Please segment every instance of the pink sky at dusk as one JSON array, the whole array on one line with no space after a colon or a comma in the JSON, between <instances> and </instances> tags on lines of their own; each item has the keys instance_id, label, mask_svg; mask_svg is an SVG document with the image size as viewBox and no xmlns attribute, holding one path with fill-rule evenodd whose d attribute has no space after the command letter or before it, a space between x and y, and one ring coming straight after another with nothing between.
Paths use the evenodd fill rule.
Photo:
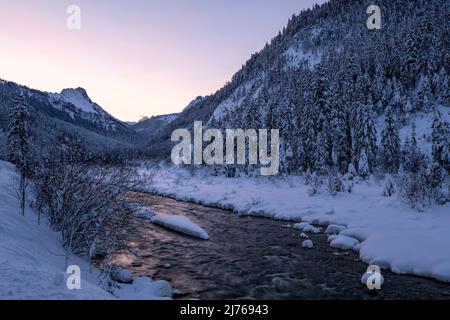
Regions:
<instances>
[{"instance_id":1,"label":"pink sky at dusk","mask_svg":"<svg viewBox=\"0 0 450 320\"><path fill-rule=\"evenodd\" d=\"M71 1L51 0L0 0L0 44L0 78L20 83L39 90L58 92L67 87L84 87L92 99L121 120L131 121L146 116L179 112L196 96L211 94L224 85L251 55L262 48L284 26L291 15L322 1L308 0L149 0L75 0ZM67 6L75 4L81 8L81 30L73 31L66 28Z\"/></svg>"}]
</instances>

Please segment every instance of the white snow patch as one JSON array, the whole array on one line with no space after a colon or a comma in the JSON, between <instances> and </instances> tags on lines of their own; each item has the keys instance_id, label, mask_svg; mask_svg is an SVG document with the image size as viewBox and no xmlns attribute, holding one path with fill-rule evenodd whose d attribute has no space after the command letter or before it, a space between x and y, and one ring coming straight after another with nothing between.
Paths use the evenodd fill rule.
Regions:
<instances>
[{"instance_id":1,"label":"white snow patch","mask_svg":"<svg viewBox=\"0 0 450 320\"><path fill-rule=\"evenodd\" d=\"M346 229L346 227L341 225L331 224L327 227L327 228L325 232L327 234L338 234L344 230Z\"/></svg>"},{"instance_id":2,"label":"white snow patch","mask_svg":"<svg viewBox=\"0 0 450 320\"><path fill-rule=\"evenodd\" d=\"M335 240L338 236L339 235L330 235L327 240L328 243L330 243Z\"/></svg>"},{"instance_id":3,"label":"white snow patch","mask_svg":"<svg viewBox=\"0 0 450 320\"><path fill-rule=\"evenodd\" d=\"M342 235L338 235L335 239L331 241L330 246L337 249L346 250L353 250L354 248L359 242L358 240Z\"/></svg>"},{"instance_id":4,"label":"white snow patch","mask_svg":"<svg viewBox=\"0 0 450 320\"><path fill-rule=\"evenodd\" d=\"M77 108L84 112L89 113L98 113L94 106L95 106L93 102L90 99L85 93L82 89L64 89L58 96L65 101L72 104L73 105Z\"/></svg>"},{"instance_id":5,"label":"white snow patch","mask_svg":"<svg viewBox=\"0 0 450 320\"><path fill-rule=\"evenodd\" d=\"M318 53L315 54L311 51L305 51L300 45L298 48L290 47L284 54L287 60L290 67L297 68L301 67L302 65L306 65L311 71L320 63L322 59L322 55Z\"/></svg>"},{"instance_id":6,"label":"white snow patch","mask_svg":"<svg viewBox=\"0 0 450 320\"><path fill-rule=\"evenodd\" d=\"M121 284L118 288L113 291L114 295L123 300L171 300L173 293L171 285L166 281L162 280L154 281L148 277L139 277L134 280L132 284Z\"/></svg>"},{"instance_id":7,"label":"white snow patch","mask_svg":"<svg viewBox=\"0 0 450 320\"><path fill-rule=\"evenodd\" d=\"M99 287L98 271L89 265L87 261L72 255L68 265L78 265L81 270L81 290L69 290L66 285L65 261L64 256L66 251L62 248L60 236L48 228L45 221L41 221L41 225L37 224L36 213L28 207L24 218L21 213L14 185L17 178L14 167L8 163L0 161L0 287L0 299L53 300L96 300L115 299L112 295Z\"/></svg>"},{"instance_id":8,"label":"white snow patch","mask_svg":"<svg viewBox=\"0 0 450 320\"><path fill-rule=\"evenodd\" d=\"M298 229L304 232L308 232L310 233L317 234L321 232L321 229L313 226L310 224L306 222L302 222L294 225L293 228Z\"/></svg>"},{"instance_id":9,"label":"white snow patch","mask_svg":"<svg viewBox=\"0 0 450 320\"><path fill-rule=\"evenodd\" d=\"M308 249L312 249L314 246L312 241L310 240L305 240L302 245L302 247Z\"/></svg>"}]
</instances>

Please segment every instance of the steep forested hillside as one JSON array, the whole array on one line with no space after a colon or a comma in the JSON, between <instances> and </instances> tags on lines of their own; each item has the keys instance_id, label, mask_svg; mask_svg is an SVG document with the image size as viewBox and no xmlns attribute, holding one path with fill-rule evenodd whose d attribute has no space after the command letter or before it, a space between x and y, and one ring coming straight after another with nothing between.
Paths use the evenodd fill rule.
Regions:
<instances>
[{"instance_id":1,"label":"steep forested hillside","mask_svg":"<svg viewBox=\"0 0 450 320\"><path fill-rule=\"evenodd\" d=\"M344 173L351 169L371 172L376 167L383 167L388 171L396 171L399 166L400 156L399 143L386 137L397 133L399 128L414 125L416 116L427 114L436 119L436 125L444 120L438 115L434 116L437 107L450 105L450 4L447 0L416 1L402 0L377 2L381 9L382 30L369 30L366 23L369 16L366 11L372 1L331 0L327 3L293 16L283 30L260 52L253 55L232 80L214 95L196 101L155 137L150 147L154 155L168 155L170 151L170 134L174 129L184 127L191 128L194 120L202 121L215 128L280 128L282 137L281 156L283 172L326 170L332 168ZM408 145L417 138L409 134L399 142ZM448 108L440 107L440 112L448 116ZM435 139L447 140L447 158L448 154L448 139L445 135ZM431 140L431 135L422 140ZM414 151L401 150L405 153Z\"/></svg>"}]
</instances>

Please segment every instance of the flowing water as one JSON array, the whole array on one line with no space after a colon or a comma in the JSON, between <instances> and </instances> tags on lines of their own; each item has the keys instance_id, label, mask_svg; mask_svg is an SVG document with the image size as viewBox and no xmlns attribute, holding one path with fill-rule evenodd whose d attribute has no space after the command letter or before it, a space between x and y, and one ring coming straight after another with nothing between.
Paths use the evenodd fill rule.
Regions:
<instances>
[{"instance_id":1,"label":"flowing water","mask_svg":"<svg viewBox=\"0 0 450 320\"><path fill-rule=\"evenodd\" d=\"M361 284L360 280L367 267L355 253L339 251L330 247L325 234L311 235L314 245L314 249L303 249L299 231L285 227L286 223L267 219L251 217L241 217L232 212L142 193L134 193L137 202L158 214L184 214L210 234L210 241L199 240L176 233L151 224L148 220L132 217L125 233L129 244L135 251L137 257L122 255L117 258L118 263L136 275L168 280L176 290L176 298L183 299L450 299L450 284L445 284L432 280L413 276L397 275L384 271L385 283L381 291L371 292Z\"/></svg>"}]
</instances>

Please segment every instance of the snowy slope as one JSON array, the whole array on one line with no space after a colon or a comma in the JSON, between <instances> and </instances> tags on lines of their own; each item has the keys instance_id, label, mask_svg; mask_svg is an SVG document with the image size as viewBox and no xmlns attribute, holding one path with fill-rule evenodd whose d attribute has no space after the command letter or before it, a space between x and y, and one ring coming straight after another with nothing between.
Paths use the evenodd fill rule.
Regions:
<instances>
[{"instance_id":1,"label":"snowy slope","mask_svg":"<svg viewBox=\"0 0 450 320\"><path fill-rule=\"evenodd\" d=\"M83 88L78 88L76 89L63 89L59 96L59 97L68 102L72 104L79 109L84 112L91 113L98 113L98 109L91 100L88 96L86 92Z\"/></svg>"},{"instance_id":2,"label":"snowy slope","mask_svg":"<svg viewBox=\"0 0 450 320\"><path fill-rule=\"evenodd\" d=\"M66 285L64 253L59 236L44 225L38 226L35 212L28 208L25 218L21 216L17 198L14 188L14 183L17 177L11 164L0 162L0 204L0 299L113 299L114 297L99 287L97 277L98 271L90 267L88 263L76 257L71 258L69 265L78 265L81 269L81 290L68 290Z\"/></svg>"},{"instance_id":3,"label":"snowy slope","mask_svg":"<svg viewBox=\"0 0 450 320\"><path fill-rule=\"evenodd\" d=\"M356 183L351 194L341 193L334 197L323 191L318 195L310 198L307 188L299 177L290 177L286 179L279 179L259 177L253 178L242 178L206 177L200 174L192 177L190 172L179 169L172 168L168 170L161 169L155 173L154 183L146 188L150 191L184 200L197 202L226 209L231 209L241 214L260 216L281 220L301 221L326 226L330 224L345 225L346 229L339 233L353 239L345 238L360 255L361 260L369 264L376 264L397 273L406 273L429 277L450 283L450 252L447 247L450 242L450 204L428 208L426 212L420 213L411 209L396 195L390 198L382 196L384 182L372 180ZM334 245L340 244L344 238L340 238ZM186 180L190 183L179 183Z\"/></svg>"},{"instance_id":4,"label":"snowy slope","mask_svg":"<svg viewBox=\"0 0 450 320\"><path fill-rule=\"evenodd\" d=\"M21 215L14 186L17 180L17 175L12 165L0 160L0 296L0 300L49 300L106 300L118 298L126 300L131 299L145 300L168 299L172 298L172 289L169 283L165 281L155 281L147 277L141 277L135 278L132 284L123 284L114 291L114 296L99 287L99 271L90 266L88 262L75 256L70 256L69 265L77 265L81 270L81 290L69 290L66 285L67 276L65 272L65 252L61 245L60 235L51 231L44 221L38 226L35 212L27 207L25 218Z\"/></svg>"},{"instance_id":5,"label":"snowy slope","mask_svg":"<svg viewBox=\"0 0 450 320\"><path fill-rule=\"evenodd\" d=\"M188 106L185 107L182 112L188 111L190 109L197 105L205 100L205 97L200 96L198 97L189 103Z\"/></svg>"},{"instance_id":6,"label":"snowy slope","mask_svg":"<svg viewBox=\"0 0 450 320\"><path fill-rule=\"evenodd\" d=\"M100 127L107 130L117 131L126 127L126 124L115 118L109 114L98 105L91 100L84 88L78 88L74 89L70 88L68 89L64 89L59 93L48 93L50 101L54 108L66 112L73 118L77 116L85 120L87 120Z\"/></svg>"}]
</instances>

